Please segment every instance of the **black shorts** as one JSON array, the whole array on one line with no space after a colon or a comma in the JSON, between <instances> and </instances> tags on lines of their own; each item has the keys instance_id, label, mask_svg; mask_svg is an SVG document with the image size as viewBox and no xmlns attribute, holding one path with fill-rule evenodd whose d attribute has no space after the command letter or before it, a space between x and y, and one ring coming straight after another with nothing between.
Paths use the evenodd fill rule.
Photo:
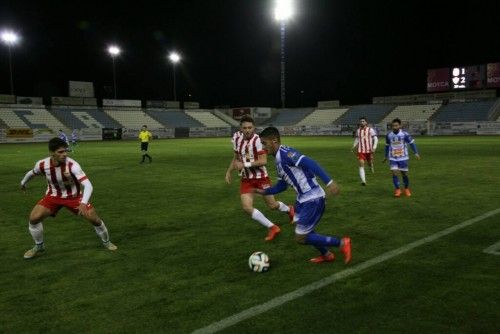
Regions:
<instances>
[{"instance_id":1,"label":"black shorts","mask_svg":"<svg viewBox=\"0 0 500 334\"><path fill-rule=\"evenodd\" d=\"M148 144L150 143L146 142L141 142L141 151L147 151L148 149Z\"/></svg>"}]
</instances>

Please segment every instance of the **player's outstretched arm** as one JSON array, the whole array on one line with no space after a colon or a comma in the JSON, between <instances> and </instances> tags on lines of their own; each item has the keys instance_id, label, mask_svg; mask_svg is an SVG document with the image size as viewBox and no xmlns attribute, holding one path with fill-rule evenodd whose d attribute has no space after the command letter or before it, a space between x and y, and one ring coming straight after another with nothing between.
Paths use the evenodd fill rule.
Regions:
<instances>
[{"instance_id":1,"label":"player's outstretched arm","mask_svg":"<svg viewBox=\"0 0 500 334\"><path fill-rule=\"evenodd\" d=\"M20 186L21 184L21 190L25 191L26 190L26 186L29 181L36 175L33 171L34 170L31 170L27 172L22 180Z\"/></svg>"},{"instance_id":2,"label":"player's outstretched arm","mask_svg":"<svg viewBox=\"0 0 500 334\"><path fill-rule=\"evenodd\" d=\"M356 152L355 151L357 148L359 144L359 139L356 137L354 140L351 150L352 152Z\"/></svg>"},{"instance_id":3,"label":"player's outstretched arm","mask_svg":"<svg viewBox=\"0 0 500 334\"><path fill-rule=\"evenodd\" d=\"M232 180L232 176L231 174L232 172L235 168L235 164L237 161L237 157L236 153L235 153L226 171L225 178L225 182L228 184L230 184Z\"/></svg>"},{"instance_id":4,"label":"player's outstretched arm","mask_svg":"<svg viewBox=\"0 0 500 334\"><path fill-rule=\"evenodd\" d=\"M373 152L375 152L377 148L378 144L378 136L374 135L372 138L373 142Z\"/></svg>"},{"instance_id":5,"label":"player's outstretched arm","mask_svg":"<svg viewBox=\"0 0 500 334\"><path fill-rule=\"evenodd\" d=\"M332 179L323 169L317 162L303 155L298 164L298 166L309 169L311 171L322 180L325 184L329 184L332 180Z\"/></svg>"},{"instance_id":6,"label":"player's outstretched arm","mask_svg":"<svg viewBox=\"0 0 500 334\"><path fill-rule=\"evenodd\" d=\"M326 184L326 188L328 193L335 196L339 194L339 190L338 186L328 174L324 170L317 162L305 156L300 159L298 166L309 169L312 172L317 176Z\"/></svg>"},{"instance_id":7,"label":"player's outstretched arm","mask_svg":"<svg viewBox=\"0 0 500 334\"><path fill-rule=\"evenodd\" d=\"M288 186L286 182L284 180L280 179L279 179L277 183L273 186L269 188L265 189L255 189L253 190L256 194L257 193L264 195L274 195L282 192L286 190Z\"/></svg>"},{"instance_id":8,"label":"player's outstretched arm","mask_svg":"<svg viewBox=\"0 0 500 334\"><path fill-rule=\"evenodd\" d=\"M87 178L79 183L84 187L83 192L82 198L79 207L79 215L86 215L87 213L87 205L89 202L93 191L93 187L91 183Z\"/></svg>"},{"instance_id":9,"label":"player's outstretched arm","mask_svg":"<svg viewBox=\"0 0 500 334\"><path fill-rule=\"evenodd\" d=\"M382 162L385 163L387 160L389 156L390 146L390 140L388 135L386 135L386 139L385 152L384 158Z\"/></svg>"},{"instance_id":10,"label":"player's outstretched arm","mask_svg":"<svg viewBox=\"0 0 500 334\"><path fill-rule=\"evenodd\" d=\"M420 160L420 155L414 140L412 140L409 145L410 145L411 148L414 153L417 160Z\"/></svg>"},{"instance_id":11,"label":"player's outstretched arm","mask_svg":"<svg viewBox=\"0 0 500 334\"><path fill-rule=\"evenodd\" d=\"M260 155L259 153L257 160L256 160L252 162L248 162L242 163L244 162L236 161L234 164L235 168L240 170L244 168L258 167L265 166L267 163L267 153L261 153Z\"/></svg>"}]
</instances>

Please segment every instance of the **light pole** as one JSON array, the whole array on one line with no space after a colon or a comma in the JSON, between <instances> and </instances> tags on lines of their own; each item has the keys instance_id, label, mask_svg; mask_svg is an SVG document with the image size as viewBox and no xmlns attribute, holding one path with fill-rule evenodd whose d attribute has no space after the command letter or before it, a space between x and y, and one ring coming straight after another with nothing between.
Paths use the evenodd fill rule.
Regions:
<instances>
[{"instance_id":1,"label":"light pole","mask_svg":"<svg viewBox=\"0 0 500 334\"><path fill-rule=\"evenodd\" d=\"M172 64L173 72L173 91L174 101L177 101L176 81L176 65L181 59L180 55L177 52L173 51L168 56L168 58Z\"/></svg>"},{"instance_id":2,"label":"light pole","mask_svg":"<svg viewBox=\"0 0 500 334\"><path fill-rule=\"evenodd\" d=\"M8 48L9 65L10 77L10 89L11 95L14 95L13 71L12 66L12 56L11 47L16 44L19 40L19 37L15 32L11 31L3 31L0 36L2 41L2 42L6 44Z\"/></svg>"},{"instance_id":3,"label":"light pole","mask_svg":"<svg viewBox=\"0 0 500 334\"><path fill-rule=\"evenodd\" d=\"M276 0L275 3L274 14L275 20L280 23L280 49L281 71L280 81L281 103L281 107L284 108L286 99L286 88L285 83L286 75L285 67L286 63L285 50L286 23L294 14L294 10L292 0Z\"/></svg>"},{"instance_id":4,"label":"light pole","mask_svg":"<svg viewBox=\"0 0 500 334\"><path fill-rule=\"evenodd\" d=\"M110 55L112 59L113 77L113 85L114 95L114 99L117 99L117 95L116 78L115 61L115 57L119 55L121 53L121 49L117 46L115 45L110 45L107 50Z\"/></svg>"}]
</instances>

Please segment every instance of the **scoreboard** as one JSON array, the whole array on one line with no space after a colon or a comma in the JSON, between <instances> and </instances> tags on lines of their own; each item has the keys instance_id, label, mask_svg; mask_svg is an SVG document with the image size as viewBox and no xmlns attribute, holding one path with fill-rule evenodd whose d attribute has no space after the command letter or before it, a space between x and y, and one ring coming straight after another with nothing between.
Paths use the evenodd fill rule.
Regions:
<instances>
[{"instance_id":1,"label":"scoreboard","mask_svg":"<svg viewBox=\"0 0 500 334\"><path fill-rule=\"evenodd\" d=\"M485 76L485 65L479 65L477 66L455 67L451 69L451 89L479 89L484 88Z\"/></svg>"},{"instance_id":2,"label":"scoreboard","mask_svg":"<svg viewBox=\"0 0 500 334\"><path fill-rule=\"evenodd\" d=\"M472 89L495 88L500 88L500 63L493 63L485 65L460 66L445 68L433 69L429 69L427 73L427 92L439 92L457 90Z\"/></svg>"}]
</instances>

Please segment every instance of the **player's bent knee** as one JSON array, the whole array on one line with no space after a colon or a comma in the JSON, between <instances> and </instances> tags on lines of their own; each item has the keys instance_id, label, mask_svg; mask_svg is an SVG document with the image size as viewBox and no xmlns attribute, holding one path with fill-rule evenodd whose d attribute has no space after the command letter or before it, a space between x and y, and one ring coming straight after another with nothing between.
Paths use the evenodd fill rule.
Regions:
<instances>
[{"instance_id":1,"label":"player's bent knee","mask_svg":"<svg viewBox=\"0 0 500 334\"><path fill-rule=\"evenodd\" d=\"M242 207L243 211L250 215L253 213L253 208L254 210L253 206L251 206L243 205Z\"/></svg>"},{"instance_id":2,"label":"player's bent knee","mask_svg":"<svg viewBox=\"0 0 500 334\"><path fill-rule=\"evenodd\" d=\"M306 240L306 236L308 235L296 234L295 235L295 241L300 244L305 244Z\"/></svg>"},{"instance_id":3,"label":"player's bent knee","mask_svg":"<svg viewBox=\"0 0 500 334\"><path fill-rule=\"evenodd\" d=\"M273 202L267 202L267 205L270 209L275 210L279 209L279 204L275 201Z\"/></svg>"}]
</instances>

